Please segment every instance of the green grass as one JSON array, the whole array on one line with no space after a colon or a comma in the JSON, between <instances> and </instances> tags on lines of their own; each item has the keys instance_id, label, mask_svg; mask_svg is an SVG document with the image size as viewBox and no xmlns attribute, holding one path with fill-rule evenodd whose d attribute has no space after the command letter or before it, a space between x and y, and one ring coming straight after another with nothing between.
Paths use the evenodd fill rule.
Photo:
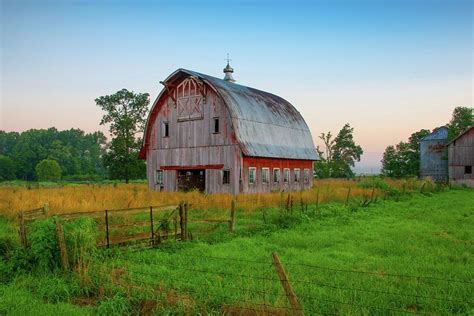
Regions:
<instances>
[{"instance_id":1,"label":"green grass","mask_svg":"<svg viewBox=\"0 0 474 316\"><path fill-rule=\"evenodd\" d=\"M88 274L92 281L86 291L60 274L54 274L48 282L43 276L16 277L10 283L0 286L0 314L33 314L27 310L45 314L53 310L63 314L79 315L94 313L102 314L137 313L144 301L152 301L156 314L179 313L219 314L222 305L260 308L264 305L285 308L289 306L277 277L271 258L272 251L278 253L295 291L307 315L321 313L351 315L370 314L404 314L403 311L436 314L474 314L474 279L473 264L474 190L458 189L428 195L416 194L399 201L380 201L367 207L352 205L332 204L321 206L318 210L312 205L302 214L296 206L293 214L286 214L277 209L265 210L266 225L263 220L263 211L251 213L238 212L236 232L230 235L226 224L217 225L211 233L203 234L199 224L189 226L195 241L185 243L169 241L158 248L133 252L116 250L100 251ZM87 308L71 305L75 296L93 296L97 304ZM4 222L0 222L0 233L11 235ZM198 211L191 211L189 216L196 218L205 216ZM428 276L436 279L415 278L407 276ZM458 280L462 282L449 282L443 280ZM219 213L218 218L228 216Z\"/></svg>"}]
</instances>

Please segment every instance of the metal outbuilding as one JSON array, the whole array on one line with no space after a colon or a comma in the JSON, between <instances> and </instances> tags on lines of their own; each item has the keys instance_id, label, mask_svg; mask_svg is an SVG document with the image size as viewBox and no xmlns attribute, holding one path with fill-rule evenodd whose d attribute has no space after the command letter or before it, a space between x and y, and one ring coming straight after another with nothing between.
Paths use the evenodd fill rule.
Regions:
<instances>
[{"instance_id":1,"label":"metal outbuilding","mask_svg":"<svg viewBox=\"0 0 474 316\"><path fill-rule=\"evenodd\" d=\"M178 69L165 79L162 83L165 87L154 102L147 121L143 145L140 156L147 161L147 175L150 188L159 191L172 191L195 188L210 193L228 193L284 191L301 190L312 186L312 178L313 161L319 160L310 131L301 114L287 101L276 95L249 87L237 84L232 76L233 68L228 64L224 69L225 77L221 79L186 69Z\"/></svg>"},{"instance_id":2,"label":"metal outbuilding","mask_svg":"<svg viewBox=\"0 0 474 316\"><path fill-rule=\"evenodd\" d=\"M448 164L446 148L445 149L448 137L448 128L444 126L437 128L430 134L424 137L420 142L420 178L430 178L436 181L447 181L448 175Z\"/></svg>"}]
</instances>

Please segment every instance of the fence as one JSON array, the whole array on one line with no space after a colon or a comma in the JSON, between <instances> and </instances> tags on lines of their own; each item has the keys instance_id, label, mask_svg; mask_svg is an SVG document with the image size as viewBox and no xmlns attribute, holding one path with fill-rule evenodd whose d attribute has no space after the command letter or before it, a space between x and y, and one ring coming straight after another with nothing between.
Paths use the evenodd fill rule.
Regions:
<instances>
[{"instance_id":1,"label":"fence","mask_svg":"<svg viewBox=\"0 0 474 316\"><path fill-rule=\"evenodd\" d=\"M381 314L399 315L406 314L436 314L469 313L474 306L472 298L474 282L470 281L434 277L339 269L287 261L282 262L275 252L266 260L254 260L218 257L204 255L194 256L181 253L176 255L165 254L155 255L129 254L116 261L109 274L115 276L114 283L125 287L131 295L139 295L149 292L148 300L158 304L158 296L169 304L180 302L188 313L192 313L191 309L206 313L219 311L224 314L257 314L298 315Z\"/></svg>"},{"instance_id":2,"label":"fence","mask_svg":"<svg viewBox=\"0 0 474 316\"><path fill-rule=\"evenodd\" d=\"M82 217L87 217L92 218L96 221L98 229L97 244L100 247L109 247L113 245L120 245L132 242L146 241L152 246L159 244L164 239L172 238L182 240L192 239L192 234L188 227L188 223L209 224L228 224L230 233L235 230L236 213L235 206L235 200L233 200L230 209L230 219L190 219L188 216L188 203L182 202L178 205L156 206L88 212L81 212L64 214L57 216L64 220L73 220ZM24 247L28 246L27 230L28 223L39 219L44 219L48 217L48 207L46 204L44 207L19 213L19 233L21 242ZM62 238L62 228L57 226L58 240ZM58 221L56 225L62 225Z\"/></svg>"}]
</instances>

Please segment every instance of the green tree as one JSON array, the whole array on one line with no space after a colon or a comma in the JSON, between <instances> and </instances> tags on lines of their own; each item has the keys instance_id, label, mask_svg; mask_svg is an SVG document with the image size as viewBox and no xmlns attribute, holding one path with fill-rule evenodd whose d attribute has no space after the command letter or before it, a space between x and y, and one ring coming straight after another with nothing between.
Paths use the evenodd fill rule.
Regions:
<instances>
[{"instance_id":1,"label":"green tree","mask_svg":"<svg viewBox=\"0 0 474 316\"><path fill-rule=\"evenodd\" d=\"M321 160L315 163L314 168L317 177L321 178L338 177L353 177L354 175L351 167L354 167L356 161L360 161L360 158L363 152L362 148L354 142L353 135L353 129L349 124L345 124L334 139L331 132L321 134L319 138L324 142L325 148L324 153L318 146L317 149Z\"/></svg>"},{"instance_id":2,"label":"green tree","mask_svg":"<svg viewBox=\"0 0 474 316\"><path fill-rule=\"evenodd\" d=\"M460 134L468 127L474 125L474 108L468 107L456 107L452 113L452 117L448 125L447 124L449 133L448 138L450 140L456 138Z\"/></svg>"},{"instance_id":3,"label":"green tree","mask_svg":"<svg viewBox=\"0 0 474 316\"><path fill-rule=\"evenodd\" d=\"M131 178L145 178L145 163L138 156L142 138L138 137L144 130L149 101L149 94L145 93L136 93L123 89L112 95L102 96L94 100L96 104L105 112L100 123L101 125L110 124L109 131L112 137L111 141L104 156L104 163L108 169L110 177L114 179L124 179L127 184Z\"/></svg>"},{"instance_id":4,"label":"green tree","mask_svg":"<svg viewBox=\"0 0 474 316\"><path fill-rule=\"evenodd\" d=\"M0 181L14 180L16 177L15 175L16 169L14 161L10 158L6 156L2 155L0 155Z\"/></svg>"},{"instance_id":5,"label":"green tree","mask_svg":"<svg viewBox=\"0 0 474 316\"><path fill-rule=\"evenodd\" d=\"M393 177L419 176L420 160L420 140L430 134L430 130L422 129L422 130L412 133L407 142L401 142L395 146L388 146L384 153L382 161L382 174Z\"/></svg>"},{"instance_id":6,"label":"green tree","mask_svg":"<svg viewBox=\"0 0 474 316\"><path fill-rule=\"evenodd\" d=\"M58 163L54 160L48 159L44 159L37 164L35 168L37 176L38 181L56 181L60 180L61 176L61 168Z\"/></svg>"}]
</instances>

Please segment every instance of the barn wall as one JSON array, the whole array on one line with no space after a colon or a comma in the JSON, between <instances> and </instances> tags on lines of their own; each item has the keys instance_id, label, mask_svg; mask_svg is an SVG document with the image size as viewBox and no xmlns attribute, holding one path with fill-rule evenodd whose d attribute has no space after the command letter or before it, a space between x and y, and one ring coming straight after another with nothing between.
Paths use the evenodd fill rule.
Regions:
<instances>
[{"instance_id":1,"label":"barn wall","mask_svg":"<svg viewBox=\"0 0 474 316\"><path fill-rule=\"evenodd\" d=\"M465 166L472 166L474 169L474 129L471 130L453 142L448 146L449 174L450 180L454 183L465 184L474 187L474 174L465 174Z\"/></svg>"},{"instance_id":2,"label":"barn wall","mask_svg":"<svg viewBox=\"0 0 474 316\"><path fill-rule=\"evenodd\" d=\"M242 184L242 192L247 193L269 192L276 191L298 191L308 189L312 187L313 179L313 162L306 160L298 160L251 157L243 157ZM257 181L253 184L249 184L249 167L255 167L257 171ZM268 184L263 184L261 180L262 178L262 168L269 168L270 180ZM274 183L273 181L273 168L280 168L280 183ZM289 183L284 183L283 175L283 171L286 167L290 169L290 179ZM294 168L300 168L300 182L294 182ZM304 169L308 169L309 173L308 182L304 184Z\"/></svg>"},{"instance_id":3,"label":"barn wall","mask_svg":"<svg viewBox=\"0 0 474 316\"><path fill-rule=\"evenodd\" d=\"M239 176L241 160L240 150L235 140L235 136L232 130L230 117L220 97L212 90L208 88L205 91L205 101L202 105L202 119L178 120L178 108L171 94L159 101L160 110L151 126L150 139L147 155L147 175L149 187L154 190L176 191L177 187L177 170L164 170L164 186L160 187L155 182L155 171L164 167L176 166L223 165L222 169L206 169L206 192L211 193L223 192L237 194L239 190ZM222 173L225 169L230 170L231 176L230 185L222 185ZM215 117L219 117L220 132L215 134L213 130ZM164 137L164 121L169 123L169 137Z\"/></svg>"}]
</instances>

